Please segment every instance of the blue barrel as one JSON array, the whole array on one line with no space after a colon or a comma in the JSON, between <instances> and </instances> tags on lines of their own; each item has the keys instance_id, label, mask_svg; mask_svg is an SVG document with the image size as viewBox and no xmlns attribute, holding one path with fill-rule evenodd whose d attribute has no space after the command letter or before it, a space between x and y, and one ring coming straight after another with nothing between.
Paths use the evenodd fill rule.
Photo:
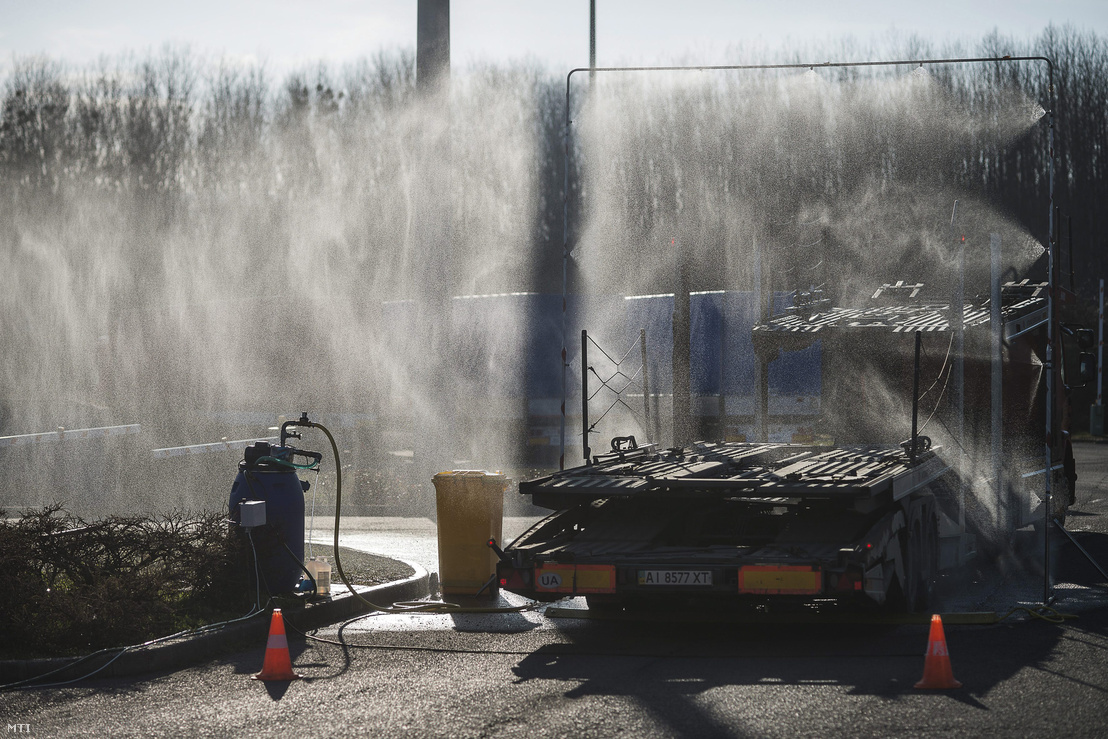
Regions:
<instances>
[{"instance_id":1,"label":"blue barrel","mask_svg":"<svg viewBox=\"0 0 1108 739\"><path fill-rule=\"evenodd\" d=\"M271 594L293 592L302 574L301 563L304 558L305 483L300 480L295 470L282 462L290 462L292 449L287 447L273 446L265 442L257 442L247 448L231 490L229 505L229 517L237 523L239 519L239 504L244 501L264 500L266 504L266 525L255 529L251 532L258 559L258 568L266 586Z\"/></svg>"}]
</instances>

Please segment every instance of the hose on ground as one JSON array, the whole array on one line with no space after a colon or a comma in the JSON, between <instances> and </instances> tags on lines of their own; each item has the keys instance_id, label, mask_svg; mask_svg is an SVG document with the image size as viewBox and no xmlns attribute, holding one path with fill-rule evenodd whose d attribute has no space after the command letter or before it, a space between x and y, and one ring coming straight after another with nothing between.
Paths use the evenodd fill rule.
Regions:
<instances>
[{"instance_id":1,"label":"hose on ground","mask_svg":"<svg viewBox=\"0 0 1108 739\"><path fill-rule=\"evenodd\" d=\"M255 603L250 612L241 617L184 630L136 644L128 645L123 647L102 649L81 657L48 672L28 678L0 685L0 691L13 690L26 690L67 686L82 681L102 672L126 653L145 647L153 646L169 640L200 634L254 618L267 612L267 608L272 601L272 597L264 605L260 603L260 572L257 565L257 554L252 537L248 536L253 551L257 586ZM82 663L118 650L119 651L102 665L78 677L68 680L50 683L40 683L41 680L74 668Z\"/></svg>"},{"instance_id":2,"label":"hose on ground","mask_svg":"<svg viewBox=\"0 0 1108 739\"><path fill-rule=\"evenodd\" d=\"M1032 619L1042 620L1054 624L1063 624L1065 621L1078 618L1076 614L1063 613L1047 605L1043 605L1034 608L1023 606L1015 606L1002 616L998 617L996 624L1001 622L1017 613L1024 612L1028 614Z\"/></svg>"},{"instance_id":3,"label":"hose on ground","mask_svg":"<svg viewBox=\"0 0 1108 739\"><path fill-rule=\"evenodd\" d=\"M336 572L352 595L375 611L394 614L435 613L518 613L536 608L539 604L531 603L519 606L491 607L468 606L444 601L407 601L394 603L390 606L383 606L372 602L358 593L342 568L339 541L341 514L341 502L342 482L341 463L337 445L331 432L321 423L302 420L301 425L317 429L324 433L330 443L336 467L335 513L333 546Z\"/></svg>"}]
</instances>

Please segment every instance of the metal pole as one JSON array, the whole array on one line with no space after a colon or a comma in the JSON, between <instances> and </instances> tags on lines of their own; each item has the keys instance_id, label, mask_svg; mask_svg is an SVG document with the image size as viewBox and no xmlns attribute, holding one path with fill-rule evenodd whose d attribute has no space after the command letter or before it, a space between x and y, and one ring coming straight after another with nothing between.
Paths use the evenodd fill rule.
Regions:
<instances>
[{"instance_id":1,"label":"metal pole","mask_svg":"<svg viewBox=\"0 0 1108 739\"><path fill-rule=\"evenodd\" d=\"M578 72L588 71L595 72L679 72L777 70L813 70L817 67L828 69L863 67L906 66L915 66L943 64L1018 62L1032 61L1046 62L1052 71L1052 63L1049 58L1038 56L935 58L856 62L828 62L737 65L658 66L601 67L591 68L575 68L568 73L569 77Z\"/></svg>"},{"instance_id":2,"label":"metal pole","mask_svg":"<svg viewBox=\"0 0 1108 739\"><path fill-rule=\"evenodd\" d=\"M647 340L645 328L641 328L640 333L641 355L642 359L644 418L644 429L648 439L652 436L651 425L651 421L648 373L648 355L646 343Z\"/></svg>"},{"instance_id":3,"label":"metal pole","mask_svg":"<svg viewBox=\"0 0 1108 739\"><path fill-rule=\"evenodd\" d=\"M1075 272L1073 256L1073 239L1072 216L1067 216L1068 251L1068 258L1070 270L1070 278L1071 292L1076 293L1075 280Z\"/></svg>"},{"instance_id":4,"label":"metal pole","mask_svg":"<svg viewBox=\"0 0 1108 739\"><path fill-rule=\"evenodd\" d=\"M567 78L564 128L563 137L564 150L563 171L563 226L562 285L562 348L560 352L562 397L561 402L559 470L565 470L566 413L568 359L567 345L568 334L567 315L568 265L570 253L570 237L568 224L569 220L568 215L570 191L570 140L571 122L570 95L571 88L569 81L572 71Z\"/></svg>"},{"instance_id":5,"label":"metal pole","mask_svg":"<svg viewBox=\"0 0 1108 739\"><path fill-rule=\"evenodd\" d=\"M920 66L927 64L957 64L1043 62L1047 63L1049 79L1049 96L1053 98L1053 63L1049 58L1040 56L1005 56L1001 57L981 57L909 59L861 62L836 62L742 65L725 65L636 67L578 68L568 71L566 79L565 133L563 201L563 314L562 387L563 391L560 468L564 468L565 432L566 362L566 284L568 271L569 243L568 220L569 181L569 143L572 78L575 73L589 71L592 78L596 73L722 71L812 69L816 67L831 69L861 67ZM1054 113L1051 109L1048 113L1049 125L1050 172L1050 206L1053 210L1054 184ZM1049 316L1053 320L1053 295L1048 296ZM1053 272L1051 268L1051 290L1053 290ZM1048 373L1048 397L1051 380Z\"/></svg>"},{"instance_id":6,"label":"metal pole","mask_svg":"<svg viewBox=\"0 0 1108 739\"><path fill-rule=\"evenodd\" d=\"M718 429L715 439L722 441L726 439L726 397L725 386L727 347L727 302L723 300L720 322L720 346L719 379Z\"/></svg>"},{"instance_id":7,"label":"metal pole","mask_svg":"<svg viewBox=\"0 0 1108 739\"><path fill-rule=\"evenodd\" d=\"M758 442L768 442L768 366L763 360L763 353L755 351L754 384L755 395L754 402L755 429L754 436ZM758 315L758 321L763 324L767 323L769 319L764 281L763 256L761 244L755 237L753 241L754 261L754 287L757 295Z\"/></svg>"},{"instance_id":8,"label":"metal pole","mask_svg":"<svg viewBox=\"0 0 1108 739\"><path fill-rule=\"evenodd\" d=\"M1046 356L1045 360L1046 390L1044 456L1045 483L1043 528L1044 536L1044 581L1043 604L1048 604L1052 599L1050 543L1050 525L1053 518L1052 480L1053 474L1052 466L1054 391L1054 317L1055 265L1055 222L1054 191L1055 187L1054 146L1054 113L1052 109L1048 114L1048 162L1049 174L1048 247L1048 311ZM1050 94L1053 94L1052 72L1051 68Z\"/></svg>"},{"instance_id":9,"label":"metal pole","mask_svg":"<svg viewBox=\"0 0 1108 739\"><path fill-rule=\"evenodd\" d=\"M1103 390L1103 357L1104 335L1104 297L1105 293L1104 284L1104 278L1099 279L1099 300L1098 323L1097 388L1096 406L1102 406Z\"/></svg>"},{"instance_id":10,"label":"metal pole","mask_svg":"<svg viewBox=\"0 0 1108 739\"><path fill-rule=\"evenodd\" d=\"M959 237L955 228L958 212L959 201L955 199L950 222L951 236L957 245L958 253L958 274L951 302L949 318L954 341L952 373L952 397L955 405L956 421L955 443L959 446L956 451L957 467L959 478L959 531L963 536L963 546L966 527L965 505L966 489L964 402L964 287L965 253L964 236Z\"/></svg>"},{"instance_id":11,"label":"metal pole","mask_svg":"<svg viewBox=\"0 0 1108 739\"><path fill-rule=\"evenodd\" d=\"M581 333L581 359L582 393L582 436L583 454L586 465L590 462L589 432L589 425L588 402L589 398L588 391L587 331L583 329Z\"/></svg>"},{"instance_id":12,"label":"metal pole","mask_svg":"<svg viewBox=\"0 0 1108 739\"><path fill-rule=\"evenodd\" d=\"M671 238L671 245L674 249L676 272L676 282L674 296L674 308L672 316L672 390L673 446L682 447L694 441L691 412L691 310L686 249L676 243L676 238Z\"/></svg>"},{"instance_id":13,"label":"metal pole","mask_svg":"<svg viewBox=\"0 0 1108 739\"><path fill-rule=\"evenodd\" d=\"M1001 237L994 232L990 235L991 293L990 298L991 398L992 466L998 510L998 517L1002 518L1005 536L1011 536L1016 526L1010 499L1006 496L1003 477L1003 403L1003 358L1002 353L1003 331L1001 316L1002 299L1001 278L1002 265L1001 254Z\"/></svg>"},{"instance_id":14,"label":"metal pole","mask_svg":"<svg viewBox=\"0 0 1108 739\"><path fill-rule=\"evenodd\" d=\"M913 386L912 397L912 425L909 457L913 465L917 457L919 394L922 332L917 330L915 333Z\"/></svg>"},{"instance_id":15,"label":"metal pole","mask_svg":"<svg viewBox=\"0 0 1108 739\"><path fill-rule=\"evenodd\" d=\"M653 412L652 416L654 424L654 434L653 439L656 444L661 444L662 434L660 415L660 399L658 390L656 388L653 394Z\"/></svg>"}]
</instances>

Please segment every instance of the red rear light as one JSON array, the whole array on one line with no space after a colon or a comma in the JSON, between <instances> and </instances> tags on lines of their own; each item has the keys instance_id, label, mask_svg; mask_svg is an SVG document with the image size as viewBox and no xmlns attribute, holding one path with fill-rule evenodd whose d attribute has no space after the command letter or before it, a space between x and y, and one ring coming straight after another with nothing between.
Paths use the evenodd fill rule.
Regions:
<instances>
[{"instance_id":1,"label":"red rear light","mask_svg":"<svg viewBox=\"0 0 1108 739\"><path fill-rule=\"evenodd\" d=\"M508 589L517 588L521 589L527 587L527 582L529 578L525 577L524 572L518 569L505 567L500 568L499 586Z\"/></svg>"},{"instance_id":2,"label":"red rear light","mask_svg":"<svg viewBox=\"0 0 1108 739\"><path fill-rule=\"evenodd\" d=\"M839 591L858 591L862 589L861 573L851 570L849 570L839 575L834 588Z\"/></svg>"}]
</instances>

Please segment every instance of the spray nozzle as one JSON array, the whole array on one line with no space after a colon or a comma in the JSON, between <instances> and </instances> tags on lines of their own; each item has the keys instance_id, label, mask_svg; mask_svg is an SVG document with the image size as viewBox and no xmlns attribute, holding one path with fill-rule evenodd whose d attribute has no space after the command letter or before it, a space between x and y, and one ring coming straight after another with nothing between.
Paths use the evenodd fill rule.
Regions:
<instances>
[{"instance_id":1,"label":"spray nozzle","mask_svg":"<svg viewBox=\"0 0 1108 739\"><path fill-rule=\"evenodd\" d=\"M306 412L303 411L299 419L291 421L286 421L281 424L281 446L285 446L285 443L288 438L302 439L301 433L288 431L288 427L313 427L316 425L310 421Z\"/></svg>"}]
</instances>

